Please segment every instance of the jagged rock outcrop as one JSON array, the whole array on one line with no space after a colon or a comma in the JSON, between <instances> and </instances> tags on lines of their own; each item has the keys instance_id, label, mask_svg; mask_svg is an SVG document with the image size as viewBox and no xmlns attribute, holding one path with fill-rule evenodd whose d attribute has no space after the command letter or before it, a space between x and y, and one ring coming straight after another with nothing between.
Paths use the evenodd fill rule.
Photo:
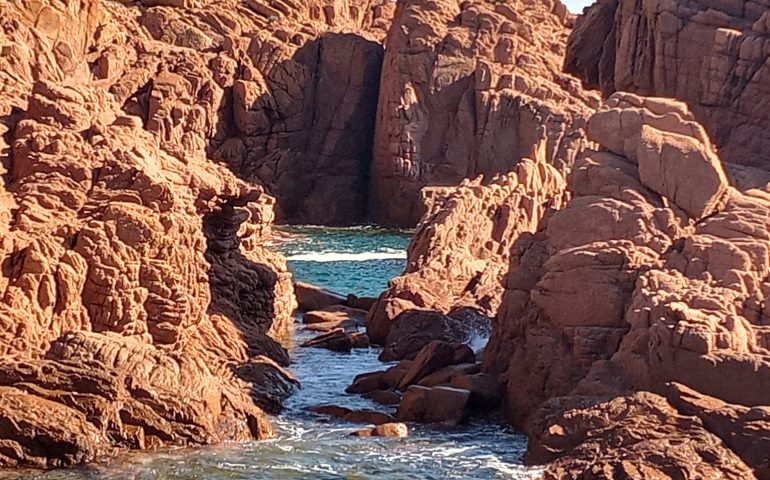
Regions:
<instances>
[{"instance_id":1,"label":"jagged rock outcrop","mask_svg":"<svg viewBox=\"0 0 770 480\"><path fill-rule=\"evenodd\" d=\"M414 226L427 210L420 200L420 190L428 185L449 186L483 175L488 178L513 170L524 158L543 158L558 168L571 164L575 155L586 144L582 129L586 116L598 104L594 94L583 91L576 80L560 71L569 28L565 26L570 20L566 7L558 1L504 1L410 0L399 3L388 37L382 72L371 178L373 217L378 223L405 226Z\"/></svg>"},{"instance_id":2,"label":"jagged rock outcrop","mask_svg":"<svg viewBox=\"0 0 770 480\"><path fill-rule=\"evenodd\" d=\"M564 175L574 161L576 153L589 145L584 132L586 118L597 104L597 96L580 88L574 79L560 71L570 19L560 2L471 2L414 0L400 3L388 38L382 77L372 173L372 213L379 222L401 225L412 225L422 216L408 251L406 273L392 281L370 312L368 334L374 343L385 343L392 321L402 312L417 308L449 313L453 307L470 307L489 317L496 315L503 290L500 282L506 270L513 240L524 232L532 232L549 209L560 207L566 199Z\"/></svg>"},{"instance_id":3,"label":"jagged rock outcrop","mask_svg":"<svg viewBox=\"0 0 770 480\"><path fill-rule=\"evenodd\" d=\"M273 219L273 200L259 187L244 182L207 156L207 139L221 119L219 109L228 88L217 83L215 63L224 58L210 45L177 44L201 39L191 28L171 42L156 40L140 23L173 9L161 7L145 10L115 2L6 2L0 8L3 34L0 38L0 155L4 178L0 191L0 398L0 466L59 467L88 461L119 448L148 448L264 438L272 432L264 411L277 411L295 384L284 368L289 358L275 339L286 334L295 303L284 259L263 247Z\"/></svg>"},{"instance_id":4,"label":"jagged rock outcrop","mask_svg":"<svg viewBox=\"0 0 770 480\"><path fill-rule=\"evenodd\" d=\"M724 161L770 171L770 113L764 104L770 94L770 5L765 1L658 0L641 2L633 0L603 0L594 4L576 23L568 44L565 69L581 78L587 86L600 89L607 95L615 91L627 91L645 95L672 97L685 101L712 138ZM754 186L770 183L770 176L754 171Z\"/></svg>"},{"instance_id":5,"label":"jagged rock outcrop","mask_svg":"<svg viewBox=\"0 0 770 480\"><path fill-rule=\"evenodd\" d=\"M770 354L766 336L770 319L766 298L770 292L770 192L758 189L741 191L731 186L706 134L683 104L669 100L616 93L588 123L588 135L604 149L584 153L568 179L573 197L564 208L547 217L535 233L521 235L513 249L502 305L483 359L485 372L499 375L508 383L504 403L509 419L526 429L533 439L532 450L543 448L553 455L533 455L538 460L566 456L549 469L554 478L583 478L589 471L617 479L620 471L634 478L675 471L712 476L702 469L704 460L726 478L751 478L748 467L760 478L767 478L768 457L750 445L768 441L761 427L770 399ZM712 408L702 408L708 397L724 406L726 428L721 428ZM673 381L690 391L686 402L669 395ZM694 450L678 449L676 455L666 451L672 442L695 442ZM600 466L583 464L588 452L601 452ZM615 443L608 439L632 436L643 443ZM663 455L654 462L643 460L657 450ZM640 469L634 473L622 470L631 464ZM657 396L634 393L641 390L655 392Z\"/></svg>"},{"instance_id":6,"label":"jagged rock outcrop","mask_svg":"<svg viewBox=\"0 0 770 480\"><path fill-rule=\"evenodd\" d=\"M429 309L446 313L469 325L479 322L455 314L459 308L468 307L467 314L476 311L475 315L494 317L497 313L503 293L503 280L515 240L523 233L535 231L545 214L552 209L561 207L567 199L565 179L557 169L541 158L535 160L523 159L509 174L498 177L485 186L480 179L464 183L459 187L440 187L426 188L423 193L430 209L416 230L408 250L408 263L404 274L390 281L389 286L370 310L367 325L369 336L375 343L386 344L394 321L401 313L416 309Z\"/></svg>"}]
</instances>

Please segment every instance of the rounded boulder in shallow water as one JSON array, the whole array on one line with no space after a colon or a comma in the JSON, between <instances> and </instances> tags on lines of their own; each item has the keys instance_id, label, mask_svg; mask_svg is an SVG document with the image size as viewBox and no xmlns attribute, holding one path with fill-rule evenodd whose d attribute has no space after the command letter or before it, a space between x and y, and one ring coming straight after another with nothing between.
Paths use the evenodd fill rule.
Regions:
<instances>
[{"instance_id":1,"label":"rounded boulder in shallow water","mask_svg":"<svg viewBox=\"0 0 770 480\"><path fill-rule=\"evenodd\" d=\"M305 282L294 282L294 291L300 310L305 311L320 310L330 306L341 305L345 303L346 298L339 294Z\"/></svg>"},{"instance_id":2,"label":"rounded boulder in shallow water","mask_svg":"<svg viewBox=\"0 0 770 480\"><path fill-rule=\"evenodd\" d=\"M411 310L402 313L396 317L386 339L384 348L379 358L382 361L392 361L404 359L413 359L423 347L432 341L437 340L448 342L465 342L468 338L468 333L460 321L436 311L420 310Z\"/></svg>"},{"instance_id":3,"label":"rounded boulder in shallow water","mask_svg":"<svg viewBox=\"0 0 770 480\"><path fill-rule=\"evenodd\" d=\"M389 437L404 438L409 436L409 430L406 424L398 422L393 422L376 426L376 427L368 429L362 429L351 433L352 436L361 437Z\"/></svg>"},{"instance_id":4,"label":"rounded boulder in shallow water","mask_svg":"<svg viewBox=\"0 0 770 480\"><path fill-rule=\"evenodd\" d=\"M407 390L400 402L396 416L400 421L412 421L426 423L442 423L446 425L455 426L459 424L464 420L471 393L467 390L443 386L430 388L412 385Z\"/></svg>"}]
</instances>

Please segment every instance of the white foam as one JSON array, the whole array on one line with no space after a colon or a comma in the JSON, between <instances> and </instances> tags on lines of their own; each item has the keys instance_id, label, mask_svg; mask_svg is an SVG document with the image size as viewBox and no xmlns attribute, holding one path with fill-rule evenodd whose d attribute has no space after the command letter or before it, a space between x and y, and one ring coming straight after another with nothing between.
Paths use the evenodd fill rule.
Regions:
<instances>
[{"instance_id":1,"label":"white foam","mask_svg":"<svg viewBox=\"0 0 770 480\"><path fill-rule=\"evenodd\" d=\"M387 251L383 252L371 252L353 253L331 252L320 252L297 254L287 256L287 260L292 261L327 262L354 261L387 260L390 259L407 259L406 252L402 251Z\"/></svg>"}]
</instances>

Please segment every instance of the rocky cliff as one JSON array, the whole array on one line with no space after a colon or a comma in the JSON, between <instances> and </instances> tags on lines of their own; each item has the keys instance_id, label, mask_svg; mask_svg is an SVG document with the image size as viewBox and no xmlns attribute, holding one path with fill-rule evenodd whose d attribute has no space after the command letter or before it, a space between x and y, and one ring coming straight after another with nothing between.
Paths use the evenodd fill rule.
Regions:
<instances>
[{"instance_id":1,"label":"rocky cliff","mask_svg":"<svg viewBox=\"0 0 770 480\"><path fill-rule=\"evenodd\" d=\"M388 38L382 76L371 179L374 217L386 224L411 225L423 216L408 253L409 261L405 274L394 280L369 315L368 332L373 341L384 344L393 321L402 311L417 308L447 312L456 306L471 307L488 316L495 316L502 294L501 279L506 270L511 244L521 233L534 230L548 208L558 208L566 198L564 176L574 162L577 153L589 145L584 132L586 119L598 104L598 94L581 89L576 80L561 71L571 17L560 2L470 2L413 0L399 3Z\"/></svg>"},{"instance_id":2,"label":"rocky cliff","mask_svg":"<svg viewBox=\"0 0 770 480\"><path fill-rule=\"evenodd\" d=\"M206 156L206 131L215 127L225 89L213 80L215 69L200 68L203 60L216 63L218 55L204 45L195 50L157 41L139 25L153 17L153 13L113 2L63 2L3 3L0 43L0 112L3 183L0 187L0 249L2 260L0 283L0 466L64 466L87 461L118 448L142 448L264 438L272 432L264 411L275 411L294 386L290 375L281 368L289 359L275 339L286 334L294 301L284 260L261 246L273 220L273 200L258 187L244 182ZM192 30L176 39L198 39Z\"/></svg>"},{"instance_id":3,"label":"rocky cliff","mask_svg":"<svg viewBox=\"0 0 770 480\"><path fill-rule=\"evenodd\" d=\"M506 385L503 406L507 418L530 434L529 462L548 463L545 478L662 478L673 476L707 478L770 478L768 451L770 410L769 278L770 258L770 195L766 189L735 189L707 134L684 104L666 99L615 93L587 124L587 136L600 148L584 150L566 180L541 163L529 160L491 186L472 184L439 192L411 245L408 273L395 280L371 313L370 333L385 332L393 320L400 332L406 311L439 309L454 319L456 307L496 308L491 338L483 357L484 372L497 377Z\"/></svg>"},{"instance_id":4,"label":"rocky cliff","mask_svg":"<svg viewBox=\"0 0 770 480\"><path fill-rule=\"evenodd\" d=\"M371 177L372 217L381 224L413 226L426 211L420 200L420 188L431 185L452 186L483 174L488 180L496 174L507 173L525 158L541 157L560 168L573 162L576 152L586 144L582 131L586 115L597 105L597 97L582 90L574 78L563 73L561 66L571 17L559 1L462 2L455 0L407 0L399 3L386 43L380 93Z\"/></svg>"},{"instance_id":5,"label":"rocky cliff","mask_svg":"<svg viewBox=\"0 0 770 480\"><path fill-rule=\"evenodd\" d=\"M770 170L770 139L766 133L770 125L770 115L764 103L770 94L770 5L765 1L662 0L639 2L635 0L602 0L593 5L578 21L570 37L564 69L582 78L585 85L601 89L606 95L614 91L627 91L645 95L672 97L685 101L698 119L703 124L725 161ZM762 175L763 184L769 181L767 175Z\"/></svg>"},{"instance_id":6,"label":"rocky cliff","mask_svg":"<svg viewBox=\"0 0 770 480\"><path fill-rule=\"evenodd\" d=\"M520 237L511 261L503 303L484 361L488 370L501 374L507 381L506 410L514 422L527 427L535 439L533 459L544 460L567 454L556 465L578 475L593 471L617 471L627 460L650 471L664 472L668 468L693 472L710 465L702 474L708 479L720 472L728 478L747 478L745 464L767 479L767 454L757 454L753 445L767 445L770 380L770 352L767 341L770 247L769 241L770 196L766 190L740 191L730 186L707 135L682 103L616 93L588 124L589 137L600 144L603 150L584 153L569 178L569 189L574 195L565 208L550 215L535 234ZM649 460L656 443L699 438L713 445L706 450L659 452L663 459ZM648 442L644 449L632 444L609 445L607 438L625 430ZM582 463L581 456L598 443L602 452L593 465ZM622 417L598 427L607 430L600 434L584 426L622 412ZM712 408L702 409L698 401L710 406L721 402L725 416L715 422ZM695 434L669 424L680 416L687 417ZM651 422L645 427L624 424L639 416ZM657 396L632 394L641 390L655 392ZM728 450L746 462L742 467Z\"/></svg>"}]
</instances>

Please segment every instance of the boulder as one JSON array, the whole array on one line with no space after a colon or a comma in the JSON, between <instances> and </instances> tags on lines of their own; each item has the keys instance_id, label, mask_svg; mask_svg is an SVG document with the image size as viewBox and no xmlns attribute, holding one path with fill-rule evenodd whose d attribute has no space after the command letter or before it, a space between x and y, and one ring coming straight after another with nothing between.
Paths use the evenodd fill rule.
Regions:
<instances>
[{"instance_id":1,"label":"boulder","mask_svg":"<svg viewBox=\"0 0 770 480\"><path fill-rule=\"evenodd\" d=\"M350 352L353 346L350 336L342 329L335 329L330 332L320 335L301 344L302 347L310 347L323 348L338 352Z\"/></svg>"},{"instance_id":2,"label":"boulder","mask_svg":"<svg viewBox=\"0 0 770 480\"><path fill-rule=\"evenodd\" d=\"M344 407L333 405L321 405L310 407L307 410L318 414L331 416L352 423L366 423L378 425L396 422L393 416L373 410L354 410Z\"/></svg>"},{"instance_id":3,"label":"boulder","mask_svg":"<svg viewBox=\"0 0 770 480\"><path fill-rule=\"evenodd\" d=\"M454 377L462 375L471 375L479 373L481 366L477 363L460 363L462 364L449 365L423 377L416 383L419 385L429 387L440 385L449 385Z\"/></svg>"},{"instance_id":4,"label":"boulder","mask_svg":"<svg viewBox=\"0 0 770 480\"><path fill-rule=\"evenodd\" d=\"M450 343L439 341L432 341L419 352L414 361L409 368L404 374L397 386L398 390L405 390L408 386L418 382L427 376L450 365L454 365L464 363L473 363L475 359L473 352L468 346L460 343Z\"/></svg>"},{"instance_id":5,"label":"boulder","mask_svg":"<svg viewBox=\"0 0 770 480\"><path fill-rule=\"evenodd\" d=\"M365 326L366 311L353 308L343 305L333 305L317 310L313 310L307 311L303 314L302 319L303 323L308 324L343 322L349 322L356 326Z\"/></svg>"},{"instance_id":6,"label":"boulder","mask_svg":"<svg viewBox=\"0 0 770 480\"><path fill-rule=\"evenodd\" d=\"M377 300L377 298L369 297L359 297L353 294L348 294L345 304L349 307L359 310L369 311Z\"/></svg>"},{"instance_id":7,"label":"boulder","mask_svg":"<svg viewBox=\"0 0 770 480\"><path fill-rule=\"evenodd\" d=\"M330 307L343 305L346 299L341 295L311 284L303 282L294 282L294 291L300 310L305 311L312 311L321 310Z\"/></svg>"},{"instance_id":8,"label":"boulder","mask_svg":"<svg viewBox=\"0 0 770 480\"><path fill-rule=\"evenodd\" d=\"M391 390L376 390L368 392L364 395L377 403L384 405L398 405L401 399L401 395L398 393Z\"/></svg>"},{"instance_id":9,"label":"boulder","mask_svg":"<svg viewBox=\"0 0 770 480\"><path fill-rule=\"evenodd\" d=\"M389 388L396 388L400 382L403 377L409 369L414 362L411 360L401 360L400 362L386 370L383 376L383 381L387 384Z\"/></svg>"},{"instance_id":10,"label":"boulder","mask_svg":"<svg viewBox=\"0 0 770 480\"><path fill-rule=\"evenodd\" d=\"M411 385L406 391L399 404L396 416L399 420L426 423L441 423L452 426L460 424L465 417L467 404L470 398L470 392L466 390L443 386L429 388L415 385Z\"/></svg>"},{"instance_id":11,"label":"boulder","mask_svg":"<svg viewBox=\"0 0 770 480\"><path fill-rule=\"evenodd\" d=\"M502 386L498 380L490 375L482 373L465 373L453 376L449 382L449 386L470 391L470 407L484 412L488 412L500 406L503 394Z\"/></svg>"},{"instance_id":12,"label":"boulder","mask_svg":"<svg viewBox=\"0 0 770 480\"><path fill-rule=\"evenodd\" d=\"M360 349L369 348L371 344L368 335L364 333L358 332L348 333L348 335L351 341L352 348L358 348Z\"/></svg>"},{"instance_id":13,"label":"boulder","mask_svg":"<svg viewBox=\"0 0 770 480\"><path fill-rule=\"evenodd\" d=\"M379 357L380 361L391 361L405 359L414 359L420 350L432 341L437 340L447 342L462 342L468 340L468 332L461 323L452 318L435 311L411 310L400 314L394 321L386 340L384 348Z\"/></svg>"},{"instance_id":14,"label":"boulder","mask_svg":"<svg viewBox=\"0 0 770 480\"><path fill-rule=\"evenodd\" d=\"M357 332L359 327L357 323L353 320L343 320L341 321L336 321L320 323L313 323L304 325L300 330L321 333L327 333L336 330L341 329L347 332Z\"/></svg>"},{"instance_id":15,"label":"boulder","mask_svg":"<svg viewBox=\"0 0 770 480\"><path fill-rule=\"evenodd\" d=\"M346 388L345 392L351 394L358 394L371 392L373 391L387 388L388 384L383 379L385 371L377 371L375 372L370 372L357 375L354 379L350 386Z\"/></svg>"},{"instance_id":16,"label":"boulder","mask_svg":"<svg viewBox=\"0 0 770 480\"><path fill-rule=\"evenodd\" d=\"M385 423L369 429L364 429L355 431L350 435L358 437L389 437L404 438L409 436L409 430L406 424L402 423Z\"/></svg>"}]
</instances>

